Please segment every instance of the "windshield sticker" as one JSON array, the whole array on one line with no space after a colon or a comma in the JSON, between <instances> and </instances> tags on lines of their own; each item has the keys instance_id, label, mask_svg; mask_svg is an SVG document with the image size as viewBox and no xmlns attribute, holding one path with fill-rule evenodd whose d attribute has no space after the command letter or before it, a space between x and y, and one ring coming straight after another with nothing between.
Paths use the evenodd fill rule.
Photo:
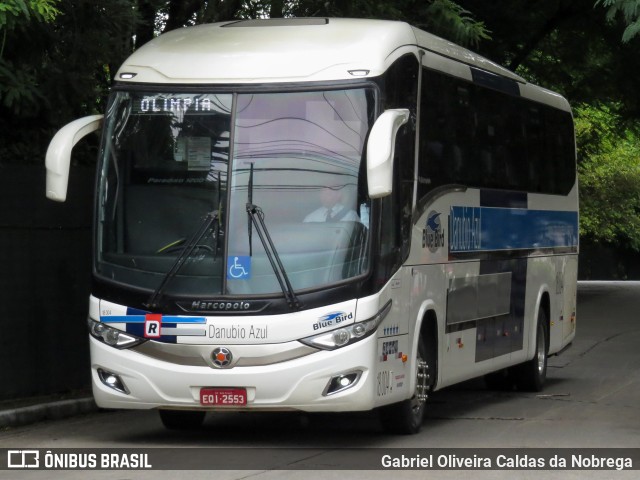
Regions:
<instances>
[{"instance_id":1,"label":"windshield sticker","mask_svg":"<svg viewBox=\"0 0 640 480\"><path fill-rule=\"evenodd\" d=\"M209 171L211 166L211 139L208 137L180 137L175 140L174 149L174 160L177 162L183 162L187 161L188 171Z\"/></svg>"},{"instance_id":2,"label":"windshield sticker","mask_svg":"<svg viewBox=\"0 0 640 480\"><path fill-rule=\"evenodd\" d=\"M251 279L251 256L229 256L227 260L227 279Z\"/></svg>"},{"instance_id":3,"label":"windshield sticker","mask_svg":"<svg viewBox=\"0 0 640 480\"><path fill-rule=\"evenodd\" d=\"M207 171L210 169L211 159L211 139L208 137L190 137L188 140L187 152L188 164L188 170L196 170Z\"/></svg>"}]
</instances>

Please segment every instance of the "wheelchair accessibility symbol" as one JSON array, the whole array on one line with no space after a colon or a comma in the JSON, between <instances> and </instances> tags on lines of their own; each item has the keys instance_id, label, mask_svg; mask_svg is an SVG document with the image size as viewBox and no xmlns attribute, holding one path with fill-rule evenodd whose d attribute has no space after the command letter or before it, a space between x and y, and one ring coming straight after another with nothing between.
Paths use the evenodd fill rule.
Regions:
<instances>
[{"instance_id":1,"label":"wheelchair accessibility symbol","mask_svg":"<svg viewBox=\"0 0 640 480\"><path fill-rule=\"evenodd\" d=\"M233 279L249 279L251 274L251 256L229 256L227 263L227 270L228 278Z\"/></svg>"}]
</instances>

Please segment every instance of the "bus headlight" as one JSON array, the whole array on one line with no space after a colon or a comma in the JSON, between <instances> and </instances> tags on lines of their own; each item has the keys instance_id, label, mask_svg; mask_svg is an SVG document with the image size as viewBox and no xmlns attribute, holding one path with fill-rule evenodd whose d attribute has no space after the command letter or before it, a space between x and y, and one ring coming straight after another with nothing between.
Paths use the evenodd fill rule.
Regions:
<instances>
[{"instance_id":1,"label":"bus headlight","mask_svg":"<svg viewBox=\"0 0 640 480\"><path fill-rule=\"evenodd\" d=\"M92 336L102 342L117 349L123 349L133 347L147 340L131 335L119 330L106 325L102 322L99 322L89 319L89 331Z\"/></svg>"},{"instance_id":2,"label":"bus headlight","mask_svg":"<svg viewBox=\"0 0 640 480\"><path fill-rule=\"evenodd\" d=\"M392 303L390 299L385 305L375 316L367 320L309 337L304 338L299 340L300 342L310 346L326 350L332 350L352 344L365 338L374 333L391 308Z\"/></svg>"}]
</instances>

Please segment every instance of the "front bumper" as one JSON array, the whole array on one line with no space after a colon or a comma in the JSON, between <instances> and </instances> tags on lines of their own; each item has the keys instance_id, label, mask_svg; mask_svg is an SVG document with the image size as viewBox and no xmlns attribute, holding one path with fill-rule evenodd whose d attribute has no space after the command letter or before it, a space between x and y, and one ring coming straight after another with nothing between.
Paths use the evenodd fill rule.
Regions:
<instances>
[{"instance_id":1,"label":"front bumper","mask_svg":"<svg viewBox=\"0 0 640 480\"><path fill-rule=\"evenodd\" d=\"M374 408L376 397L371 366L375 364L377 337L373 335L351 345L334 351L319 351L293 359L264 365L241 366L225 369L217 369L205 362L176 362L169 348L164 358L153 357L132 349L118 350L90 337L93 391L96 402L101 408L150 409L154 408L224 410L239 408L246 410L296 410L312 412L329 411L364 411ZM247 405L242 407L204 407L200 405L200 391L201 387L234 387L245 388L247 392ZM353 386L332 395L323 395L332 377L356 371L362 372ZM103 383L99 378L98 368L118 375L126 387L127 393L119 392ZM201 346L194 346L193 358L197 358L202 350ZM181 351L189 347L180 345ZM242 347L230 345L230 349Z\"/></svg>"}]
</instances>

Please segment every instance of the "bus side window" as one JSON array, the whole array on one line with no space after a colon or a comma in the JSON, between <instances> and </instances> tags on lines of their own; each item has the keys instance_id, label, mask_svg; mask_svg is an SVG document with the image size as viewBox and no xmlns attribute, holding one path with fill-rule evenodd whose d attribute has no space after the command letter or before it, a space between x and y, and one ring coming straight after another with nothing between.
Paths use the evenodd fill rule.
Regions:
<instances>
[{"instance_id":1,"label":"bus side window","mask_svg":"<svg viewBox=\"0 0 640 480\"><path fill-rule=\"evenodd\" d=\"M423 67L421 107L420 157L418 179L418 202L434 188L454 184L464 184L476 188L496 188L550 194L567 194L575 183L575 146L568 140L573 138L571 113L567 112L524 98L501 92ZM550 176L544 172L556 172Z\"/></svg>"}]
</instances>

